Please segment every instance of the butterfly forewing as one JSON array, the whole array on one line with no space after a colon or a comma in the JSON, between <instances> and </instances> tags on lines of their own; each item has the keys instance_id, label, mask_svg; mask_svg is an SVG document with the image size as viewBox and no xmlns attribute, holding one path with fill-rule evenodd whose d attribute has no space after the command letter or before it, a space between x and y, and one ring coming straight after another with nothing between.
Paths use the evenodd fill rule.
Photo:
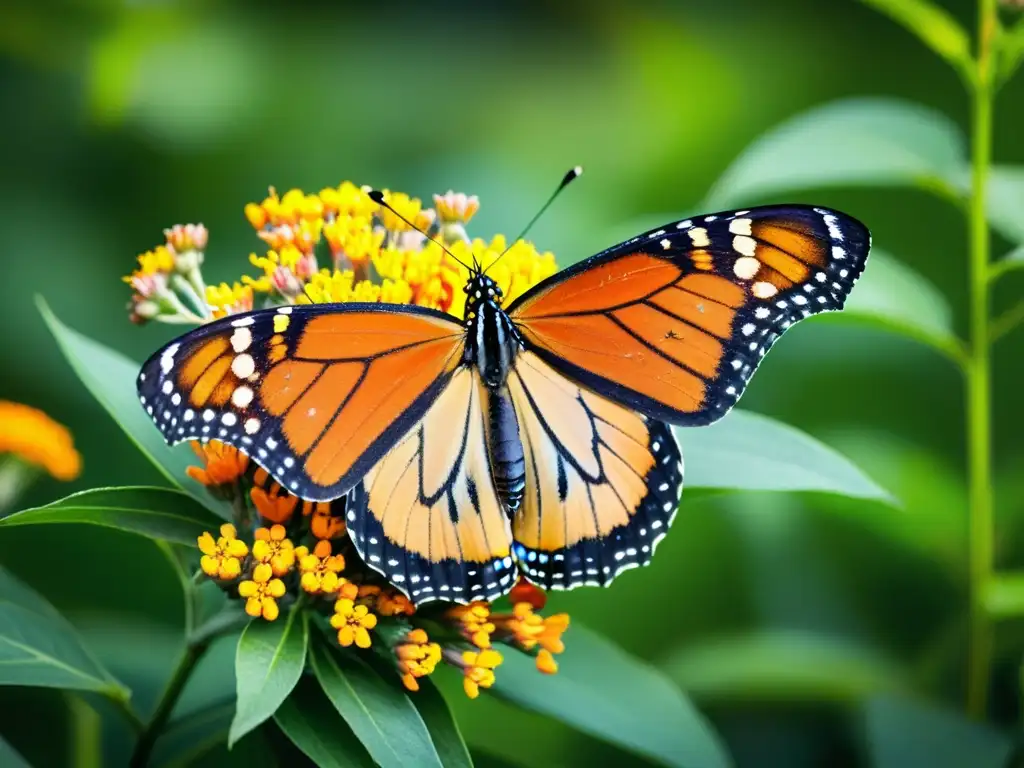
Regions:
<instances>
[{"instance_id":1,"label":"butterfly forewing","mask_svg":"<svg viewBox=\"0 0 1024 768\"><path fill-rule=\"evenodd\" d=\"M840 309L862 271L871 240L865 227L854 219L827 209L798 206L776 206L710 215L671 224L616 246L546 280L519 299L508 311L528 348L569 377L648 416L684 425L709 424L724 415L738 400L761 359L782 332L801 319L820 312Z\"/></svg>"},{"instance_id":2,"label":"butterfly forewing","mask_svg":"<svg viewBox=\"0 0 1024 768\"><path fill-rule=\"evenodd\" d=\"M343 495L417 422L449 380L461 359L464 332L458 323L444 314L411 307L396 311L384 304L350 304L268 309L215 321L163 348L144 365L138 381L140 400L168 442L217 439L245 451L287 490L310 500L329 500Z\"/></svg>"}]
</instances>

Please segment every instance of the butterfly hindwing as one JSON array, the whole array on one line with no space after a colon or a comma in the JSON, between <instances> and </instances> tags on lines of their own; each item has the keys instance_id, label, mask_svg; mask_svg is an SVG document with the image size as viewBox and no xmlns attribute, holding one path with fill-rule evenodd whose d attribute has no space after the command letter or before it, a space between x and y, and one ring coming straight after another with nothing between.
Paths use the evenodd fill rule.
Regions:
<instances>
[{"instance_id":1,"label":"butterfly hindwing","mask_svg":"<svg viewBox=\"0 0 1024 768\"><path fill-rule=\"evenodd\" d=\"M566 375L650 417L685 425L708 424L720 418L737 402L759 362L778 337L793 323L818 312L841 309L865 262L871 240L865 227L852 217L827 209L793 205L767 207L709 215L674 223L639 236L558 273L524 294L508 311L527 347Z\"/></svg>"},{"instance_id":2,"label":"butterfly hindwing","mask_svg":"<svg viewBox=\"0 0 1024 768\"><path fill-rule=\"evenodd\" d=\"M648 563L675 516L682 488L682 457L671 430L666 424L646 418L572 382L531 352L520 353L507 383L517 416L526 462L526 487L521 508L513 519L514 554L527 578L546 589L569 589L583 584L608 585L621 571Z\"/></svg>"},{"instance_id":3,"label":"butterfly hindwing","mask_svg":"<svg viewBox=\"0 0 1024 768\"><path fill-rule=\"evenodd\" d=\"M410 306L397 310L386 304L307 305L263 310L216 320L164 347L144 365L138 379L139 398L168 442L219 440L243 450L289 491L309 500L329 500L345 494L424 413L448 381L461 360L464 333L457 321L441 313Z\"/></svg>"},{"instance_id":4,"label":"butterfly hindwing","mask_svg":"<svg viewBox=\"0 0 1024 768\"><path fill-rule=\"evenodd\" d=\"M351 493L347 515L349 534L362 559L418 604L438 599L464 602L477 599L492 600L507 592L515 583L508 518L496 493L487 450L484 415L486 391L475 368L460 368L420 421L367 474Z\"/></svg>"}]
</instances>

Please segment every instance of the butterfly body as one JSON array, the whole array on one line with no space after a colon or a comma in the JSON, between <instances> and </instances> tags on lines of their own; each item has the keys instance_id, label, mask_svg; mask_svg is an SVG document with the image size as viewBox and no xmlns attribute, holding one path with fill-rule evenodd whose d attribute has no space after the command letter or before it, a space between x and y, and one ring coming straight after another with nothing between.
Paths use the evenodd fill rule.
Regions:
<instances>
[{"instance_id":1,"label":"butterfly body","mask_svg":"<svg viewBox=\"0 0 1024 768\"><path fill-rule=\"evenodd\" d=\"M145 364L139 378L140 400L168 441L217 439L242 448L286 489L308 500L347 497L348 533L363 560L415 601L493 599L510 590L520 573L548 590L608 584L625 569L647 564L675 516L682 489L682 456L670 425L697 426L715 422L736 403L767 350L789 326L812 314L841 308L867 257L870 238L862 223L833 210L792 205L726 212L667 224L593 256L547 279L507 306L497 283L478 271L470 275L464 319L426 308L353 303L272 308L217 320L166 346Z\"/></svg>"}]
</instances>

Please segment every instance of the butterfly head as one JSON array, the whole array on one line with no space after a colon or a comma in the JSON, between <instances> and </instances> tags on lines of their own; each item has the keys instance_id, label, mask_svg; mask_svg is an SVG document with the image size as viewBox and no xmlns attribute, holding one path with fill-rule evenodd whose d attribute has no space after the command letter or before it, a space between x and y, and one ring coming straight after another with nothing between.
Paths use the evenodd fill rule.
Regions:
<instances>
[{"instance_id":1,"label":"butterfly head","mask_svg":"<svg viewBox=\"0 0 1024 768\"><path fill-rule=\"evenodd\" d=\"M498 284L491 278L484 274L477 272L470 277L463 289L467 295L466 306L466 318L470 317L472 313L477 313L482 303L491 303L500 307L503 300L503 293Z\"/></svg>"}]
</instances>

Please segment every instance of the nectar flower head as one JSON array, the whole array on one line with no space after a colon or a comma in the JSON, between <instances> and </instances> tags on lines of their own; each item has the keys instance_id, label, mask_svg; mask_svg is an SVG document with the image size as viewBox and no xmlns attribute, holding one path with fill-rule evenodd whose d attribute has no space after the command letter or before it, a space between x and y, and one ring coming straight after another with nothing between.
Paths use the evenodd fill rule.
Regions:
<instances>
[{"instance_id":1,"label":"nectar flower head","mask_svg":"<svg viewBox=\"0 0 1024 768\"><path fill-rule=\"evenodd\" d=\"M203 555L200 562L201 568L206 575L224 581L234 580L241 575L242 559L248 555L248 547L245 542L238 539L235 525L225 524L220 527L220 536L215 540L209 532L204 532L198 539L198 546Z\"/></svg>"},{"instance_id":2,"label":"nectar flower head","mask_svg":"<svg viewBox=\"0 0 1024 768\"><path fill-rule=\"evenodd\" d=\"M558 271L554 256L551 252L539 252L532 243L522 240L517 241L506 250L506 239L501 235L497 235L489 243L478 238L469 243L457 241L451 245L452 252L458 259L467 264L477 262L497 284L503 294L503 305L507 307L530 288ZM448 311L461 318L465 313L465 295L463 289L469 276L469 272L459 265L457 275L453 276L453 282L458 284L458 290Z\"/></svg>"},{"instance_id":3,"label":"nectar flower head","mask_svg":"<svg viewBox=\"0 0 1024 768\"><path fill-rule=\"evenodd\" d=\"M261 518L270 522L282 524L286 523L291 519L298 504L299 498L282 489L278 483L274 482L268 483L270 477L268 472L260 466L253 476L254 486L250 491L250 497Z\"/></svg>"},{"instance_id":4,"label":"nectar flower head","mask_svg":"<svg viewBox=\"0 0 1024 768\"><path fill-rule=\"evenodd\" d=\"M338 630L337 637L339 644L344 647L348 647L354 644L361 648L369 648L371 644L369 631L377 625L377 616L369 611L368 607L362 604L356 605L353 600L344 597L335 602L335 611L330 620L331 626Z\"/></svg>"},{"instance_id":5,"label":"nectar flower head","mask_svg":"<svg viewBox=\"0 0 1024 768\"><path fill-rule=\"evenodd\" d=\"M430 209L423 209L421 201L404 193L399 193L383 190L384 199L393 211L384 207L380 207L377 213L385 229L390 232L397 233L409 232L413 230L405 220L413 223L420 230L428 230L432 225L436 214Z\"/></svg>"},{"instance_id":6,"label":"nectar flower head","mask_svg":"<svg viewBox=\"0 0 1024 768\"><path fill-rule=\"evenodd\" d=\"M339 574L345 569L345 560L341 554L333 555L330 540L319 540L315 546L311 554L307 547L300 547L295 550L301 575L300 584L304 591L313 594L333 594L340 588L342 580Z\"/></svg>"},{"instance_id":7,"label":"nectar flower head","mask_svg":"<svg viewBox=\"0 0 1024 768\"><path fill-rule=\"evenodd\" d=\"M254 295L252 286L235 282L230 286L225 283L215 286L206 286L206 300L213 313L214 318L251 311L254 306Z\"/></svg>"},{"instance_id":8,"label":"nectar flower head","mask_svg":"<svg viewBox=\"0 0 1024 768\"><path fill-rule=\"evenodd\" d=\"M551 653L561 653L565 647L561 637L569 626L569 616L563 613L548 617L543 617L534 612L533 608L527 601L514 604L512 613L493 616L499 632L510 637L513 642L523 649L529 651L539 646Z\"/></svg>"},{"instance_id":9,"label":"nectar flower head","mask_svg":"<svg viewBox=\"0 0 1024 768\"><path fill-rule=\"evenodd\" d=\"M178 224L164 230L167 247L178 255L191 251L205 251L208 240L208 231L203 224Z\"/></svg>"},{"instance_id":10,"label":"nectar flower head","mask_svg":"<svg viewBox=\"0 0 1024 768\"><path fill-rule=\"evenodd\" d=\"M495 676L494 669L503 662L503 658L499 652L493 649L487 649L479 651L464 651L461 658L461 665L464 673L463 684L465 693L471 700L479 696L480 688L490 688L495 683Z\"/></svg>"},{"instance_id":11,"label":"nectar flower head","mask_svg":"<svg viewBox=\"0 0 1024 768\"><path fill-rule=\"evenodd\" d=\"M330 247L336 268L358 266L362 275L366 275L366 269L380 251L385 235L384 231L376 231L370 227L370 220L360 217L343 216L324 224L323 234Z\"/></svg>"},{"instance_id":12,"label":"nectar flower head","mask_svg":"<svg viewBox=\"0 0 1024 768\"><path fill-rule=\"evenodd\" d=\"M293 543L287 538L284 526L276 524L270 528L260 527L253 532L255 540L252 547L252 555L257 562L270 564L274 576L283 576L291 570L295 563L295 553Z\"/></svg>"},{"instance_id":13,"label":"nectar flower head","mask_svg":"<svg viewBox=\"0 0 1024 768\"><path fill-rule=\"evenodd\" d=\"M360 302L409 303L412 297L412 289L403 281L386 279L379 284L367 279L356 281L354 272L337 270L331 271L325 269L312 276L311 281L306 285L304 294L297 298L296 304L312 304L356 301Z\"/></svg>"},{"instance_id":14,"label":"nectar flower head","mask_svg":"<svg viewBox=\"0 0 1024 768\"><path fill-rule=\"evenodd\" d=\"M264 562L254 568L252 578L241 582L238 588L239 596L246 599L245 610L247 614L253 617L261 617L268 621L276 621L280 611L277 600L284 596L286 592L285 586L281 579L273 577L272 567Z\"/></svg>"},{"instance_id":15,"label":"nectar flower head","mask_svg":"<svg viewBox=\"0 0 1024 768\"><path fill-rule=\"evenodd\" d=\"M0 401L0 454L12 454L28 464L40 467L56 479L67 481L76 478L81 470L81 457L74 447L71 432L38 409L8 401Z\"/></svg>"},{"instance_id":16,"label":"nectar flower head","mask_svg":"<svg viewBox=\"0 0 1024 768\"><path fill-rule=\"evenodd\" d=\"M450 190L444 195L435 194L433 198L439 221L443 224L452 223L467 224L479 209L479 198L474 195L470 196Z\"/></svg>"},{"instance_id":17,"label":"nectar flower head","mask_svg":"<svg viewBox=\"0 0 1024 768\"><path fill-rule=\"evenodd\" d=\"M332 504L342 502L315 502L303 501L303 517L313 516L310 525L310 532L318 539L336 539L344 535L346 531L345 523L341 514L335 514Z\"/></svg>"},{"instance_id":18,"label":"nectar flower head","mask_svg":"<svg viewBox=\"0 0 1024 768\"><path fill-rule=\"evenodd\" d=\"M199 458L203 461L204 467L188 467L186 471L189 477L206 486L222 486L234 483L244 475L249 464L249 457L232 446L214 440L204 444L191 440L191 446Z\"/></svg>"},{"instance_id":19,"label":"nectar flower head","mask_svg":"<svg viewBox=\"0 0 1024 768\"><path fill-rule=\"evenodd\" d=\"M476 601L465 605L458 605L448 611L447 616L459 623L461 634L476 646L485 649L491 646L490 637L497 627L490 620L490 605L483 601Z\"/></svg>"},{"instance_id":20,"label":"nectar flower head","mask_svg":"<svg viewBox=\"0 0 1024 768\"><path fill-rule=\"evenodd\" d=\"M398 668L404 686L411 691L419 691L419 685L416 678L424 677L433 673L442 656L440 645L435 642L430 642L428 635L423 629L417 628L408 632L400 644L395 647Z\"/></svg>"}]
</instances>

